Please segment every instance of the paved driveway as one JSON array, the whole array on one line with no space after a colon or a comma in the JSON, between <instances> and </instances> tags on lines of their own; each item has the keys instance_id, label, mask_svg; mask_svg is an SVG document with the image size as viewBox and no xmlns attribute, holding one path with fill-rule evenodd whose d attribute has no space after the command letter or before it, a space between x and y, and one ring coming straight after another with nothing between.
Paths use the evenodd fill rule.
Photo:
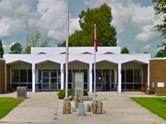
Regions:
<instances>
[{"instance_id":1,"label":"paved driveway","mask_svg":"<svg viewBox=\"0 0 166 124\"><path fill-rule=\"evenodd\" d=\"M29 98L11 112L4 118L2 119L0 123L5 122L11 124L9 123L16 124L29 124L27 123L42 124L52 123L59 124L112 124L166 124L166 121L155 115L131 100L128 96L130 96L130 93L126 94L126 93L119 94L115 92L103 92L97 93L98 97L98 99L106 98L108 99L103 101L104 105L104 114L100 115L94 115L91 113L85 113L88 115L84 117L78 116L77 117L77 112L67 115L63 115L62 112L63 100L58 100L56 93L57 92L41 92L34 94L30 93L28 94ZM138 96L145 96L139 93L135 95ZM74 102L72 102L72 106L74 106Z\"/></svg>"}]
</instances>

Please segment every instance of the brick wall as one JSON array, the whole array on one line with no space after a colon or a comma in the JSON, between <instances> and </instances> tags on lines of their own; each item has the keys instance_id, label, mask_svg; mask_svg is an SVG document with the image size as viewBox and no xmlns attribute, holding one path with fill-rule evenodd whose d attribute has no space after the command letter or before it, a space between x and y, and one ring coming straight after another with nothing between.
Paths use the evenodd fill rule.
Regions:
<instances>
[{"instance_id":1,"label":"brick wall","mask_svg":"<svg viewBox=\"0 0 166 124\"><path fill-rule=\"evenodd\" d=\"M4 93L5 91L5 61L4 60L0 60L0 93Z\"/></svg>"},{"instance_id":2,"label":"brick wall","mask_svg":"<svg viewBox=\"0 0 166 124\"><path fill-rule=\"evenodd\" d=\"M151 60L150 63L150 86L151 90L153 90L155 94L166 94L166 60ZM161 86L162 85L164 86Z\"/></svg>"}]
</instances>

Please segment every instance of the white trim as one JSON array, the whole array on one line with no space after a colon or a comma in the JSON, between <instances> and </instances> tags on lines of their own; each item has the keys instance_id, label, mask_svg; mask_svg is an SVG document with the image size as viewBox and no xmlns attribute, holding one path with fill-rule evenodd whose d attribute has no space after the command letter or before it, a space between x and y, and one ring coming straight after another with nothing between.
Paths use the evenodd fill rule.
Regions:
<instances>
[{"instance_id":1,"label":"white trim","mask_svg":"<svg viewBox=\"0 0 166 124\"><path fill-rule=\"evenodd\" d=\"M92 83L93 85L92 80L92 64L89 64L89 77L88 75L89 79L89 92L93 93L91 92L93 92L92 89Z\"/></svg>"},{"instance_id":2,"label":"white trim","mask_svg":"<svg viewBox=\"0 0 166 124\"><path fill-rule=\"evenodd\" d=\"M64 89L64 66L62 62L60 67L61 79L61 89Z\"/></svg>"},{"instance_id":3,"label":"white trim","mask_svg":"<svg viewBox=\"0 0 166 124\"><path fill-rule=\"evenodd\" d=\"M118 64L118 93L121 93L122 91L122 76L121 72L122 66L121 64Z\"/></svg>"},{"instance_id":4,"label":"white trim","mask_svg":"<svg viewBox=\"0 0 166 124\"><path fill-rule=\"evenodd\" d=\"M35 75L36 77L35 72L35 64L32 64L32 92L35 93L36 91L35 80L36 82L35 77L36 79Z\"/></svg>"}]
</instances>

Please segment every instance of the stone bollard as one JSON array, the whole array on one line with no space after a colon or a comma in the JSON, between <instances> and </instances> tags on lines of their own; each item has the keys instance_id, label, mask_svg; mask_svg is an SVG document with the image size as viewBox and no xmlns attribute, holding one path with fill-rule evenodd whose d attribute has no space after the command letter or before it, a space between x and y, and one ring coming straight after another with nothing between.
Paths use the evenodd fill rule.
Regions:
<instances>
[{"instance_id":1,"label":"stone bollard","mask_svg":"<svg viewBox=\"0 0 166 124\"><path fill-rule=\"evenodd\" d=\"M73 107L72 110L72 112L77 112L75 107Z\"/></svg>"},{"instance_id":2,"label":"stone bollard","mask_svg":"<svg viewBox=\"0 0 166 124\"><path fill-rule=\"evenodd\" d=\"M69 99L67 98L65 98L63 104L63 114L71 114L71 104Z\"/></svg>"},{"instance_id":3,"label":"stone bollard","mask_svg":"<svg viewBox=\"0 0 166 124\"><path fill-rule=\"evenodd\" d=\"M79 102L80 104L79 96L76 95L75 98L75 108L78 108Z\"/></svg>"},{"instance_id":4,"label":"stone bollard","mask_svg":"<svg viewBox=\"0 0 166 124\"><path fill-rule=\"evenodd\" d=\"M17 87L17 98L27 98L27 94L26 87Z\"/></svg>"},{"instance_id":5,"label":"stone bollard","mask_svg":"<svg viewBox=\"0 0 166 124\"><path fill-rule=\"evenodd\" d=\"M97 102L94 101L93 100L91 105L93 114L102 114L103 108L103 103L100 101L95 101Z\"/></svg>"},{"instance_id":6,"label":"stone bollard","mask_svg":"<svg viewBox=\"0 0 166 124\"><path fill-rule=\"evenodd\" d=\"M102 114L103 108L103 104L100 100L98 103L97 110L97 114Z\"/></svg>"},{"instance_id":7,"label":"stone bollard","mask_svg":"<svg viewBox=\"0 0 166 124\"><path fill-rule=\"evenodd\" d=\"M75 107L78 108L79 104L79 103L83 103L83 98L82 94L83 96L82 91L83 90L77 89L75 91Z\"/></svg>"},{"instance_id":8,"label":"stone bollard","mask_svg":"<svg viewBox=\"0 0 166 124\"><path fill-rule=\"evenodd\" d=\"M98 106L97 101L96 102L94 101L93 100L91 106L93 114L97 114L97 104Z\"/></svg>"},{"instance_id":9,"label":"stone bollard","mask_svg":"<svg viewBox=\"0 0 166 124\"><path fill-rule=\"evenodd\" d=\"M91 112L91 107L89 103L87 103L86 108L86 112Z\"/></svg>"}]
</instances>

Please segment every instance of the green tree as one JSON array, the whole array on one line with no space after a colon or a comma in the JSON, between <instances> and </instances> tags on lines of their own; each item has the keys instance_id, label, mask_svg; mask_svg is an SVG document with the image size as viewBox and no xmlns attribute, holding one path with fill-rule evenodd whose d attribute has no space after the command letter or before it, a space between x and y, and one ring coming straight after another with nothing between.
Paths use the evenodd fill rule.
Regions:
<instances>
[{"instance_id":1,"label":"green tree","mask_svg":"<svg viewBox=\"0 0 166 124\"><path fill-rule=\"evenodd\" d=\"M3 58L4 51L3 46L1 39L0 40L0 58Z\"/></svg>"},{"instance_id":2,"label":"green tree","mask_svg":"<svg viewBox=\"0 0 166 124\"><path fill-rule=\"evenodd\" d=\"M28 36L28 46L34 47L38 46L40 38L41 38L41 36L40 32L36 31L34 32L32 32L31 36L30 34L30 39Z\"/></svg>"},{"instance_id":3,"label":"green tree","mask_svg":"<svg viewBox=\"0 0 166 124\"><path fill-rule=\"evenodd\" d=\"M23 48L21 44L19 43L14 43L16 44L12 45L10 49L11 53L20 54L22 53Z\"/></svg>"},{"instance_id":4,"label":"green tree","mask_svg":"<svg viewBox=\"0 0 166 124\"><path fill-rule=\"evenodd\" d=\"M30 54L31 50L31 47L39 47L37 46L44 47L48 47L49 45L47 41L43 41L40 45L41 40L40 42L41 35L40 32L36 31L35 32L31 32L33 33L29 36L28 37L28 41L27 42L28 44L25 49L25 53Z\"/></svg>"},{"instance_id":5,"label":"green tree","mask_svg":"<svg viewBox=\"0 0 166 124\"><path fill-rule=\"evenodd\" d=\"M166 0L153 0L153 1L155 4L154 8L156 12L156 16L157 15L161 16L162 14L164 17L163 21L164 22L155 26L155 30L161 32L162 35L165 40L166 38L166 15L165 17L164 15L166 14ZM162 42L160 46L159 44L158 47L160 47L160 50L157 52L156 57L166 57L166 43L164 42Z\"/></svg>"},{"instance_id":6,"label":"green tree","mask_svg":"<svg viewBox=\"0 0 166 124\"><path fill-rule=\"evenodd\" d=\"M156 46L161 49L157 52L156 57L166 57L166 42L162 42L161 45Z\"/></svg>"},{"instance_id":7,"label":"green tree","mask_svg":"<svg viewBox=\"0 0 166 124\"><path fill-rule=\"evenodd\" d=\"M121 52L123 54L129 54L129 51L127 47L124 47Z\"/></svg>"},{"instance_id":8,"label":"green tree","mask_svg":"<svg viewBox=\"0 0 166 124\"><path fill-rule=\"evenodd\" d=\"M79 31L77 31L69 37L69 46L93 46L94 44L93 40L94 34L94 24L98 25L97 26L96 33L98 44L98 46L117 46L116 31L115 26L114 28L111 24L113 18L112 16L111 9L108 5L104 3L104 4L99 7L100 8L90 9L88 7L87 11L82 10L82 11L79 16L80 20L79 25L80 23L81 30ZM57 46L65 46L65 42L62 43Z\"/></svg>"},{"instance_id":9,"label":"green tree","mask_svg":"<svg viewBox=\"0 0 166 124\"><path fill-rule=\"evenodd\" d=\"M156 12L157 15L164 15L166 14L166 0L153 0L153 1L155 4L154 8ZM163 35L165 39L166 37L166 17L164 16L163 23L161 24L156 25L155 28L156 30L162 33L162 37Z\"/></svg>"},{"instance_id":10,"label":"green tree","mask_svg":"<svg viewBox=\"0 0 166 124\"><path fill-rule=\"evenodd\" d=\"M30 54L31 52L31 46L27 46L25 49L25 53Z\"/></svg>"},{"instance_id":11,"label":"green tree","mask_svg":"<svg viewBox=\"0 0 166 124\"><path fill-rule=\"evenodd\" d=\"M41 47L49 47L49 45L47 41L43 41L40 46Z\"/></svg>"}]
</instances>

